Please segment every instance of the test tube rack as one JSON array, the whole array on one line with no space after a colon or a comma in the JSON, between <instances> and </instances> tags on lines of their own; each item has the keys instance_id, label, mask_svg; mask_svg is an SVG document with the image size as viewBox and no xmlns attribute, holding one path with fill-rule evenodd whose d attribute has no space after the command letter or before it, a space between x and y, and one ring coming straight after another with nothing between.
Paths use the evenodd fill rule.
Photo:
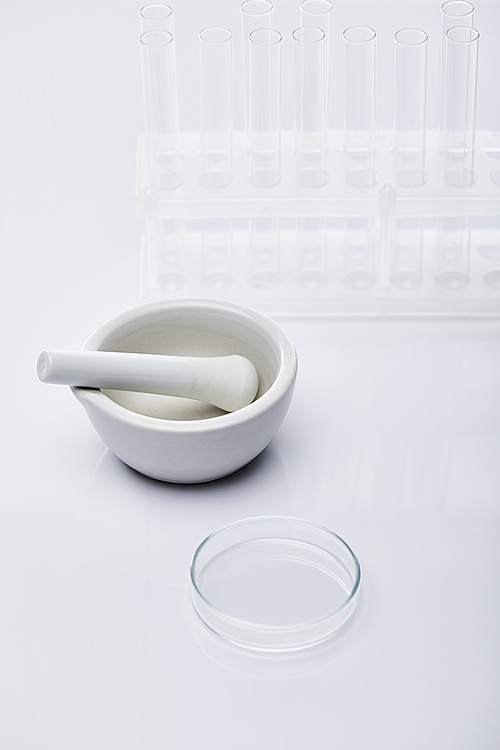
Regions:
<instances>
[{"instance_id":1,"label":"test tube rack","mask_svg":"<svg viewBox=\"0 0 500 750\"><path fill-rule=\"evenodd\" d=\"M254 184L249 171L251 142L249 134L245 37L239 5L222 0L217 4L199 5L199 14L179 4L173 7L176 101L166 103L180 115L176 136L178 180L174 185L161 182L165 161L158 157L157 135L146 132L138 137L136 197L138 215L145 227L141 257L141 298L208 296L240 302L273 315L361 315L500 316L500 113L498 80L488 74L499 55L495 37L500 15L492 0L484 0L475 10L474 25L480 32L479 73L474 82L478 110L473 112L474 179L470 185L453 185L446 180L439 113L443 94L439 74L442 64L441 4L424 0L413 8L395 1L380 30L380 15L371 3L339 1L335 5L327 55L325 184L304 185L297 174L297 132L294 120L297 73L293 74L292 32L301 25L299 1L275 0L272 28L280 31L279 177L273 185ZM422 185L399 185L395 174L394 33L407 27L424 29L428 35L427 75L425 81L425 178ZM373 132L374 184L353 184L346 178L345 67L342 50L342 31L360 22L377 31L376 70L374 81L375 115ZM230 142L230 174L226 185L204 185L200 104L199 31L207 27L231 29L231 119L225 136ZM200 27L193 31L193 16Z\"/></svg>"}]
</instances>

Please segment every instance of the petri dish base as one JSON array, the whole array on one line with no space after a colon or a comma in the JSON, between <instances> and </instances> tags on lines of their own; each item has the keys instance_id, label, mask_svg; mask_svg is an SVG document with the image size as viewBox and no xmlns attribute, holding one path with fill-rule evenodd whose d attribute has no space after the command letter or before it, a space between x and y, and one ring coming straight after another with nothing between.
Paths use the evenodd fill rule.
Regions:
<instances>
[{"instance_id":1,"label":"petri dish base","mask_svg":"<svg viewBox=\"0 0 500 750\"><path fill-rule=\"evenodd\" d=\"M328 529L297 518L281 516L265 516L238 521L225 527L205 539L196 550L191 567L192 598L195 609L202 621L214 632L226 640L245 648L261 651L294 651L321 643L338 631L350 618L356 607L359 593L360 569L356 556L343 540Z\"/></svg>"}]
</instances>

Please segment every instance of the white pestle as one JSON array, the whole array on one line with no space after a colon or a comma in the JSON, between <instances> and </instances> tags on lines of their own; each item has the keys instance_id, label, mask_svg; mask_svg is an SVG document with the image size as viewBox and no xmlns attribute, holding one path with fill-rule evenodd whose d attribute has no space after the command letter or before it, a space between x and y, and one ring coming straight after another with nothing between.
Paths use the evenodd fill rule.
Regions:
<instances>
[{"instance_id":1,"label":"white pestle","mask_svg":"<svg viewBox=\"0 0 500 750\"><path fill-rule=\"evenodd\" d=\"M75 351L45 350L39 356L37 364L38 377L42 382L105 389L115 389L183 397L206 402L229 412L235 411L251 403L255 398L258 388L258 374L253 364L245 357L238 355L207 357L197 357L83 350Z\"/></svg>"}]
</instances>

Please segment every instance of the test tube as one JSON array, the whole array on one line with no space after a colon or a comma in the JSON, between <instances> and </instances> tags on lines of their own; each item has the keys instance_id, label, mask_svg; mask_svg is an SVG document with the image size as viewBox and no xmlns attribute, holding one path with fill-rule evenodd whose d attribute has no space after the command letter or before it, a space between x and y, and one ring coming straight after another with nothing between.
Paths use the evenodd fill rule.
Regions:
<instances>
[{"instance_id":1,"label":"test tube","mask_svg":"<svg viewBox=\"0 0 500 750\"><path fill-rule=\"evenodd\" d=\"M327 152L326 93L325 86L325 31L315 27L301 27L292 32L295 82L295 142L297 173L297 179L300 184L308 186L319 186L328 183L328 177L326 160Z\"/></svg>"},{"instance_id":2,"label":"test tube","mask_svg":"<svg viewBox=\"0 0 500 750\"><path fill-rule=\"evenodd\" d=\"M420 186L426 181L425 166L425 130L426 108L427 48L428 36L423 30L407 28L398 31L395 35L394 142L395 177L398 184L408 187Z\"/></svg>"},{"instance_id":3,"label":"test tube","mask_svg":"<svg viewBox=\"0 0 500 750\"><path fill-rule=\"evenodd\" d=\"M442 137L444 164L443 169L444 180L447 184L457 187L464 187L472 185L476 178L474 166L476 100L479 33L474 27L464 26L450 28L446 33L444 95L444 113Z\"/></svg>"},{"instance_id":4,"label":"test tube","mask_svg":"<svg viewBox=\"0 0 500 750\"><path fill-rule=\"evenodd\" d=\"M206 28L200 32L200 93L201 109L200 113L201 153L201 183L207 187L222 187L230 183L232 176L232 33L228 28Z\"/></svg>"},{"instance_id":5,"label":"test tube","mask_svg":"<svg viewBox=\"0 0 500 750\"><path fill-rule=\"evenodd\" d=\"M163 4L150 4L143 6L140 10L140 24L141 34L150 31L167 31L173 34L173 10L169 5Z\"/></svg>"},{"instance_id":6,"label":"test tube","mask_svg":"<svg viewBox=\"0 0 500 750\"><path fill-rule=\"evenodd\" d=\"M358 26L348 28L343 32L345 69L344 149L346 161L346 180L350 184L362 187L372 186L376 181L375 162L375 49L376 33L372 28Z\"/></svg>"},{"instance_id":7,"label":"test tube","mask_svg":"<svg viewBox=\"0 0 500 750\"><path fill-rule=\"evenodd\" d=\"M473 4L467 0L449 0L441 5L441 11L440 57L440 78L439 101L440 131L443 132L444 114L445 69L446 63L446 34L449 29L456 26L473 26L475 9Z\"/></svg>"},{"instance_id":8,"label":"test tube","mask_svg":"<svg viewBox=\"0 0 500 750\"><path fill-rule=\"evenodd\" d=\"M165 31L148 31L141 35L140 39L145 127L148 143L148 163L153 187L170 189L178 186L181 182L181 175L178 140L178 108L174 45L172 33Z\"/></svg>"},{"instance_id":9,"label":"test tube","mask_svg":"<svg viewBox=\"0 0 500 750\"><path fill-rule=\"evenodd\" d=\"M274 8L273 3L269 0L244 0L240 7L241 22L242 44L243 88L245 121L244 122L246 132L249 133L249 114L248 109L249 87L249 38L251 33L258 29L270 29L274 28Z\"/></svg>"},{"instance_id":10,"label":"test tube","mask_svg":"<svg viewBox=\"0 0 500 750\"><path fill-rule=\"evenodd\" d=\"M280 67L280 59L282 35L274 29L259 29L252 32L249 38L250 42L249 117L250 140L249 151L249 176L251 184L261 187L276 185L280 179L280 138L281 134L280 113L280 88L281 84Z\"/></svg>"},{"instance_id":11,"label":"test tube","mask_svg":"<svg viewBox=\"0 0 500 750\"><path fill-rule=\"evenodd\" d=\"M471 221L470 216L459 215L448 217L442 217L439 222L438 238L437 269L435 280L439 285L452 291L459 290L467 285L469 278Z\"/></svg>"},{"instance_id":12,"label":"test tube","mask_svg":"<svg viewBox=\"0 0 500 750\"><path fill-rule=\"evenodd\" d=\"M328 0L302 0L300 7L300 25L303 27L314 27L322 29L325 34L325 87L326 103L327 121L330 121L332 114L331 110L333 99L331 94L332 82L331 68L332 62L333 18L333 4Z\"/></svg>"}]
</instances>

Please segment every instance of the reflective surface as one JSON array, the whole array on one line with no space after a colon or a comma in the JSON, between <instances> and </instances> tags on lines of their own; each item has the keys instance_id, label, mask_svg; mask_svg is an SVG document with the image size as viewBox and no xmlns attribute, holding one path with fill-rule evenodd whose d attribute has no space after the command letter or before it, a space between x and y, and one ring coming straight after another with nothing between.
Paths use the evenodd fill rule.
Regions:
<instances>
[{"instance_id":1,"label":"reflective surface","mask_svg":"<svg viewBox=\"0 0 500 750\"><path fill-rule=\"evenodd\" d=\"M12 365L2 371L2 490L0 504L0 585L2 610L0 648L0 747L15 750L163 749L298 750L335 746L344 750L491 750L498 745L500 682L500 324L486 322L327 320L281 321L299 352L299 376L292 406L276 439L256 461L235 475L207 485L180 487L145 479L108 454L70 391L37 382L35 361L42 348L78 348L100 323L137 302L140 231L134 205L135 135L141 130L139 64L130 47L136 38L138 6L127 2L118 32L116 5L109 2L81 4L24 2L2 9L2 48L16 75L1 78L2 98L11 117L2 121L7 141L0 191L4 210L0 227L2 255L2 342ZM364 568L360 605L336 647L293 659L246 658L199 635L189 595L189 563L200 539L233 520L260 514L296 515L334 529L352 545Z\"/></svg>"}]
</instances>

